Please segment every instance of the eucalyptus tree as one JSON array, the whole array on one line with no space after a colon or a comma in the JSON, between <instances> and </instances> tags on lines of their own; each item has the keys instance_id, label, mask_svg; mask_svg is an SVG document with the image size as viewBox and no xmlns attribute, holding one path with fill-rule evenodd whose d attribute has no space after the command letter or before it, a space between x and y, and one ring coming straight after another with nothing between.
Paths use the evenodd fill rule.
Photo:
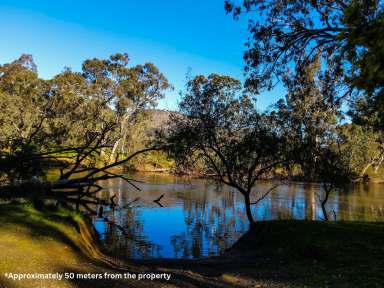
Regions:
<instances>
[{"instance_id":1,"label":"eucalyptus tree","mask_svg":"<svg viewBox=\"0 0 384 288\"><path fill-rule=\"evenodd\" d=\"M369 180L368 169L372 168L373 172L377 173L379 169L384 164L384 146L382 142L381 135L371 127L363 126L352 123L345 123L338 128L340 137L340 149L345 159L345 163L360 180Z\"/></svg>"},{"instance_id":2,"label":"eucalyptus tree","mask_svg":"<svg viewBox=\"0 0 384 288\"><path fill-rule=\"evenodd\" d=\"M94 97L94 92L91 86L86 80L81 73L72 71L68 67L62 72L49 81L49 89L47 93L50 104L50 108L51 116L46 126L46 133L48 138L52 138L52 144L61 146L65 145L75 147L83 144L86 136L101 130L103 126L115 124L115 114L105 101Z\"/></svg>"},{"instance_id":3,"label":"eucalyptus tree","mask_svg":"<svg viewBox=\"0 0 384 288\"><path fill-rule=\"evenodd\" d=\"M70 197L76 195L77 199L89 197L84 203L96 203L92 193L100 189L96 181L118 177L122 177L134 186L130 179L111 172L110 168L126 163L141 153L159 148L155 147L144 148L127 155L122 159L115 158L107 165L100 165L99 161L102 151L113 148L115 140L122 137L116 131L128 123L123 123L122 119L130 111L138 113L147 107L154 104L168 84L165 78L153 64L137 65L131 68L127 66L129 57L125 54L115 54L108 60L88 60L84 62L82 74L67 69L50 80L39 79L36 66L31 56L24 55L14 62L0 66L0 105L3 110L0 117L0 196L19 196L34 191L39 199L47 195L64 198L68 201L75 200ZM61 171L58 178L47 182L44 165L53 161ZM64 189L66 193L60 193Z\"/></svg>"},{"instance_id":4,"label":"eucalyptus tree","mask_svg":"<svg viewBox=\"0 0 384 288\"><path fill-rule=\"evenodd\" d=\"M291 161L299 165L306 180L311 181L316 180L316 170L319 165L316 155L317 151L323 147L331 146L337 137L337 130L340 120L343 116L340 110L342 104L337 99L338 80L332 77L332 71L321 72L320 67L320 62L318 58L313 62L309 62L298 71L287 73L282 77L287 91L286 99L281 99L276 105L278 118L291 147L297 151Z\"/></svg>"},{"instance_id":5,"label":"eucalyptus tree","mask_svg":"<svg viewBox=\"0 0 384 288\"><path fill-rule=\"evenodd\" d=\"M299 66L312 57L320 53L324 61L330 66L338 67L337 72L343 73L349 83L373 92L382 93L384 76L382 72L383 64L383 16L384 3L379 0L362 1L358 0L332 0L321 1L317 0L291 1L267 0L246 0L241 3L234 1L225 1L225 8L228 13L232 13L235 18L244 13L250 14L248 48L244 55L252 84L257 88L270 88L273 84L273 77L282 75L293 59ZM380 91L375 91L377 87Z\"/></svg>"},{"instance_id":6,"label":"eucalyptus tree","mask_svg":"<svg viewBox=\"0 0 384 288\"><path fill-rule=\"evenodd\" d=\"M38 77L36 66L31 55L22 55L20 58L10 63L0 66L0 106L1 110L0 117L0 179L4 178L9 178L14 179L19 178L24 179L33 174L35 175L41 173L40 165L28 157L35 148L36 145L44 140L40 133L43 124L47 117L46 110L47 101L45 94L47 83ZM25 161L15 161L15 154L21 159L25 159Z\"/></svg>"},{"instance_id":7,"label":"eucalyptus tree","mask_svg":"<svg viewBox=\"0 0 384 288\"><path fill-rule=\"evenodd\" d=\"M0 116L1 131L0 140L3 145L8 145L16 139L22 139L26 142L34 132L34 127L40 123L40 119L44 111L43 110L46 101L44 94L46 83L38 77L35 64L31 55L22 55L20 58L10 63L0 66L0 95L1 99L0 104L1 111Z\"/></svg>"},{"instance_id":8,"label":"eucalyptus tree","mask_svg":"<svg viewBox=\"0 0 384 288\"><path fill-rule=\"evenodd\" d=\"M336 96L340 99L351 98L355 99L358 105L357 109L352 105L355 119L366 120L383 134L384 128L384 71L384 2L380 0L320 0L289 1L271 0L253 0L237 1L225 1L225 10L236 18L246 14L249 19L249 35L244 56L246 64L247 82L248 87L257 91L273 88L281 79L288 69L298 70L309 62L320 56L323 69L332 69L334 76L343 79L344 87L340 87Z\"/></svg>"},{"instance_id":9,"label":"eucalyptus tree","mask_svg":"<svg viewBox=\"0 0 384 288\"><path fill-rule=\"evenodd\" d=\"M0 138L1 164L0 171L12 181L29 180L34 176L42 176L41 160L38 154L53 150L72 149L85 149L93 135L98 134L104 129L101 125L112 128L114 119L112 110L104 103L99 103L95 100L91 99L89 86L81 74L72 72L68 69L50 80L43 80L38 77L36 64L34 64L32 56L23 54L20 58L8 64L1 65L0 84L0 95L2 112L0 116L1 127L0 128L1 134ZM108 114L109 119L103 115ZM102 124L100 118L104 118Z\"/></svg>"},{"instance_id":10,"label":"eucalyptus tree","mask_svg":"<svg viewBox=\"0 0 384 288\"><path fill-rule=\"evenodd\" d=\"M342 85L339 78L334 79L332 70L321 71L320 66L320 61L317 57L314 62L308 62L298 70L291 73L286 73L283 77L284 83L288 90L286 97L278 102L273 112L287 140L287 143L291 148L288 156L290 167L300 168L301 174L306 181L320 183L324 193L320 199L325 221L328 220L326 206L330 193L335 190L343 189L345 184L351 181L357 176L351 164L348 148L349 144L342 133L340 123L343 118L341 110L341 103L337 97L338 86Z\"/></svg>"},{"instance_id":11,"label":"eucalyptus tree","mask_svg":"<svg viewBox=\"0 0 384 288\"><path fill-rule=\"evenodd\" d=\"M378 165L382 163L381 159L384 111L383 107L384 85L384 40L384 1L376 0L362 1L358 0L312 1L245 0L241 2L233 1L225 1L225 10L237 18L247 13L249 35L244 55L247 77L246 84L248 88L257 92L271 89L282 79L288 90L287 99L279 102L280 124L286 132L290 146L299 148L292 161L299 164L308 180L315 180L323 183L326 195L322 202L324 208L330 191L339 184L339 180L347 181L357 176L356 172L363 163L370 165ZM348 127L338 127L340 123L340 106L345 99L349 100L352 118L354 124L365 125L355 130L363 129L365 133L358 133L351 137ZM308 63L317 63L316 77L312 77L308 67ZM360 148L369 146L369 156L356 152L357 143ZM372 128L378 130L382 135L377 136ZM294 77L286 76L292 69Z\"/></svg>"},{"instance_id":12,"label":"eucalyptus tree","mask_svg":"<svg viewBox=\"0 0 384 288\"><path fill-rule=\"evenodd\" d=\"M126 142L130 123L134 122L136 116L145 109L156 105L158 99L164 97L164 91L170 87L169 83L165 77L153 63L147 63L130 67L128 54L117 53L104 60L94 58L84 61L82 68L82 74L91 85L93 94L93 98L106 103L114 110L119 129L118 135L117 139L113 145L110 161L112 161L117 152L122 153L126 152Z\"/></svg>"},{"instance_id":13,"label":"eucalyptus tree","mask_svg":"<svg viewBox=\"0 0 384 288\"><path fill-rule=\"evenodd\" d=\"M230 77L212 74L207 77L197 76L188 82L186 91L180 104L180 113L171 115L170 128L165 135L169 150L177 160L178 165L184 165L189 167L200 160L209 169L215 173L216 180L233 188L243 195L244 199L246 214L251 225L256 223L252 214L251 205L255 204L262 200L269 193L258 193L257 199L251 201L251 192L256 182L268 176L271 171L285 161L281 157L284 143L278 129L270 116L258 113L252 99L247 95L241 93L241 82Z\"/></svg>"}]
</instances>

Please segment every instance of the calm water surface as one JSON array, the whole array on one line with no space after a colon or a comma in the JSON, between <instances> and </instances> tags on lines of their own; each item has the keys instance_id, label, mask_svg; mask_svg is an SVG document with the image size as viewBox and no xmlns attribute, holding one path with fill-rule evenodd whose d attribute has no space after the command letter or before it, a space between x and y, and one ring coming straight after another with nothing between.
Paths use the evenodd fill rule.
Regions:
<instances>
[{"instance_id":1,"label":"calm water surface","mask_svg":"<svg viewBox=\"0 0 384 288\"><path fill-rule=\"evenodd\" d=\"M106 209L102 217L94 217L94 224L108 250L117 257L130 258L149 258L154 257L177 258L194 258L217 255L233 244L248 228L248 224L245 214L242 196L232 189L226 186L218 186L208 180L192 179L162 175L142 175L138 174L131 177L144 182L137 184L141 191L135 189L123 180L115 179L103 183L104 189L99 196L106 198L116 195L115 201L119 206L114 209ZM310 184L290 183L279 186L257 205L253 207L253 212L256 219L260 220L283 219L309 219L318 220L322 218L322 212L318 202L322 192L318 185ZM346 191L332 194L327 204L330 218L340 220L384 221L384 184L361 184L351 187ZM276 183L266 181L256 186L253 195L254 199ZM163 195L160 203L163 207L152 201Z\"/></svg>"}]
</instances>

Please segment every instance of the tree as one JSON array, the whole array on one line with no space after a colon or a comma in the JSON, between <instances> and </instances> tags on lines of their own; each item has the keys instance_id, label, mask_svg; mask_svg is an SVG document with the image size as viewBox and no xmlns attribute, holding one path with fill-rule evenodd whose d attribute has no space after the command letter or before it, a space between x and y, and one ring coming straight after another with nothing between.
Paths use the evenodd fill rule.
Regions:
<instances>
[{"instance_id":1,"label":"tree","mask_svg":"<svg viewBox=\"0 0 384 288\"><path fill-rule=\"evenodd\" d=\"M247 79L246 84L249 89L253 89L258 92L264 89L270 89L278 83L288 68L299 69L320 56L323 69L329 69L333 71L335 78L340 78L345 86L339 88L336 97L341 100L347 98L354 98L357 105L351 105L354 120L365 121L364 125L369 124L382 133L384 129L384 15L384 2L379 0L324 0L285 1L275 0L245 0L241 5L234 1L225 1L225 10L236 18L245 12L250 18L248 28L250 35L246 45L247 49L244 55L246 65Z\"/></svg>"},{"instance_id":2,"label":"tree","mask_svg":"<svg viewBox=\"0 0 384 288\"><path fill-rule=\"evenodd\" d=\"M272 88L282 79L292 95L295 89L302 95L296 104L304 117L300 119L289 113L294 118L299 119L298 123L290 122L294 130L302 132L296 125L314 125L315 129L306 129L306 135L298 135L309 148L302 156L313 161L301 161L306 174L311 174L306 178L314 178L316 163L315 152L317 148L332 147L331 142L346 145L347 136L342 136L335 130L337 121L331 124L329 116L333 119L344 99L353 100L350 113L355 124L372 126L366 130L376 129L383 134L384 104L384 70L383 53L384 7L383 2L378 0L362 1L358 0L312 1L245 0L240 5L235 1L225 1L225 10L236 18L245 13L249 18L248 30L250 35L247 42L244 57L246 64L247 79L246 84L248 88L257 92ZM314 90L309 84L302 71L306 70L308 63L318 63L317 79L323 83ZM304 108L315 99L316 90L327 93L322 102L312 103L309 110ZM303 76L295 81L287 81L284 75L291 70ZM289 103L280 102L280 112L291 109ZM307 93L300 92L302 88L313 90ZM322 135L322 128L332 132ZM376 146L381 146L381 140L378 136ZM305 119L307 114L311 114L312 120ZM324 90L324 84L330 86ZM314 80L308 79L314 84ZM348 161L344 164L352 164ZM326 141L331 143L320 143Z\"/></svg>"},{"instance_id":3,"label":"tree","mask_svg":"<svg viewBox=\"0 0 384 288\"><path fill-rule=\"evenodd\" d=\"M351 177L354 175L346 164L346 159L339 148L338 143L333 143L336 145L331 145L319 148L312 154L316 160L316 179L320 184L323 190L323 197L319 196L323 213L324 220L328 221L329 217L326 208L326 204L329 198L330 193L336 190L342 190L346 187L344 186L351 181ZM311 161L314 160L310 158L306 161Z\"/></svg>"},{"instance_id":4,"label":"tree","mask_svg":"<svg viewBox=\"0 0 384 288\"><path fill-rule=\"evenodd\" d=\"M249 74L248 84L257 90L273 87L275 77L279 77L285 72L286 68L295 64L299 67L310 59L320 54L328 67L335 67L334 71L343 76L346 82L352 86L380 95L383 93L384 76L383 72L383 32L384 18L382 1L376 0L363 1L357 0L316 1L308 0L301 1L257 0L247 0L239 5L230 1L225 1L225 8L228 13L232 13L235 18L239 17L242 13L253 13L254 17L250 16L249 27L250 36L247 44L248 48L244 55L247 70Z\"/></svg>"},{"instance_id":5,"label":"tree","mask_svg":"<svg viewBox=\"0 0 384 288\"><path fill-rule=\"evenodd\" d=\"M337 128L342 115L340 111L340 102L335 100L335 96L338 84L331 76L332 72L330 71L325 74L320 71L320 63L318 59L312 63L308 63L299 70L292 73L286 73L283 78L286 87L288 92L285 98L280 100L276 105L276 115L282 130L284 131L291 147L288 151L293 150L297 153L291 153L288 157L294 165L299 165L302 171L305 180L310 181L316 181L316 171L318 164L315 156L318 150L322 147L328 147L337 136Z\"/></svg>"},{"instance_id":6,"label":"tree","mask_svg":"<svg viewBox=\"0 0 384 288\"><path fill-rule=\"evenodd\" d=\"M380 133L376 132L371 128L350 123L342 125L338 128L340 137L340 147L342 155L345 159L345 163L359 179L368 179L367 171L371 166L376 173L384 161L384 149L380 135Z\"/></svg>"},{"instance_id":7,"label":"tree","mask_svg":"<svg viewBox=\"0 0 384 288\"><path fill-rule=\"evenodd\" d=\"M332 70L321 72L319 57L314 62L308 63L293 73L285 74L283 78L288 91L285 100L281 99L277 104L274 113L291 149L286 150L289 167L299 167L305 180L320 183L324 192L321 202L324 218L328 220L326 206L330 193L337 189L342 189L345 183L350 182L355 176L355 172L350 164L349 152L347 146L349 145L341 133L340 120L342 116L340 103L335 96L340 83L332 77Z\"/></svg>"},{"instance_id":8,"label":"tree","mask_svg":"<svg viewBox=\"0 0 384 288\"><path fill-rule=\"evenodd\" d=\"M169 83L165 77L156 66L151 63L129 67L129 59L128 54L117 53L104 60L96 59L96 58L84 61L82 69L84 78L91 84L91 88L94 93L92 96L106 102L113 108L116 114L116 121L119 126L118 136L113 146L110 158L110 163L117 153L126 153L126 141L128 136L129 126L130 122L135 122L135 117L146 108L155 106L158 100L164 96L164 91L170 87Z\"/></svg>"},{"instance_id":9,"label":"tree","mask_svg":"<svg viewBox=\"0 0 384 288\"><path fill-rule=\"evenodd\" d=\"M35 148L36 143L44 140L38 132L41 131L43 123L47 117L45 109L47 102L44 92L46 88L46 82L38 78L37 71L31 55L22 55L20 58L10 63L0 66L0 107L2 111L0 115L0 179L5 177L11 181L18 179L27 179L31 174L36 175L41 175L41 166L32 159L22 162L12 159L11 155L17 155L24 160L26 155L30 155Z\"/></svg>"},{"instance_id":10,"label":"tree","mask_svg":"<svg viewBox=\"0 0 384 288\"><path fill-rule=\"evenodd\" d=\"M44 96L45 86L46 83L38 77L33 59L30 55L23 55L18 59L11 63L0 66L0 98L1 96L0 107L2 111L0 118L1 130L0 141L3 146L12 142L17 138L27 141L34 132L35 126L40 124L40 118L44 112L43 110L46 100Z\"/></svg>"},{"instance_id":11,"label":"tree","mask_svg":"<svg viewBox=\"0 0 384 288\"><path fill-rule=\"evenodd\" d=\"M198 76L188 82L186 91L180 104L180 114L171 115L170 128L165 136L171 155L177 159L178 164L189 166L199 160L203 162L207 168L215 172L217 180L234 188L243 195L247 217L251 225L256 225L251 210L251 205L255 204L262 200L269 192L262 194L252 203L251 198L251 192L256 182L266 176L276 167L284 161L280 152L284 144L279 134L279 130L274 128L274 122L270 116L258 113L251 98L245 94L241 95L241 87L240 82L230 77L212 74L207 77Z\"/></svg>"},{"instance_id":12,"label":"tree","mask_svg":"<svg viewBox=\"0 0 384 288\"><path fill-rule=\"evenodd\" d=\"M0 66L0 105L4 112L0 116L0 197L23 197L34 194L39 202L45 197L52 197L61 200L86 204L96 204L98 200L94 193L101 189L97 181L119 177L136 187L130 179L114 173L109 169L126 163L141 153L160 149L156 147L145 147L139 151L135 151L121 159L115 157L109 164L101 165L100 160L103 151L112 149L119 134L115 132L124 124L120 120L129 107L140 107L135 110L143 109L154 103L159 95L159 91L168 85L163 75L151 64L127 68L127 55L117 54L104 61L96 60L85 62L82 74L67 69L50 80L42 80L38 78L37 69L31 56L24 55L14 62ZM53 162L60 171L58 178L47 182L45 165Z\"/></svg>"}]
</instances>

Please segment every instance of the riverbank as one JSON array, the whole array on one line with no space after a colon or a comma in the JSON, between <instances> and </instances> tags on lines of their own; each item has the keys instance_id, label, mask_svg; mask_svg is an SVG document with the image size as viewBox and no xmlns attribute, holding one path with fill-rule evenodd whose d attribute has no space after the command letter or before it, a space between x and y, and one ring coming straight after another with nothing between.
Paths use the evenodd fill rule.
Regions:
<instances>
[{"instance_id":1,"label":"riverbank","mask_svg":"<svg viewBox=\"0 0 384 288\"><path fill-rule=\"evenodd\" d=\"M260 277L266 277L272 270L278 280L285 282L293 283L300 287L384 287L384 223L342 222L298 221L276 221L266 222L259 232L251 231L246 234L234 245L229 254L239 257L260 259L256 266L243 269L249 273L257 272Z\"/></svg>"},{"instance_id":2,"label":"riverbank","mask_svg":"<svg viewBox=\"0 0 384 288\"><path fill-rule=\"evenodd\" d=\"M166 266L170 269L181 267L186 271L193 271L196 275L217 276L231 283L231 287L281 287L310 288L335 287L339 288L384 287L384 223L299 221L295 220L264 221L260 230L248 232L230 249L221 257L208 259L203 261L192 261L170 260L166 262L162 260L142 261L148 264L152 263L153 267Z\"/></svg>"},{"instance_id":3,"label":"riverbank","mask_svg":"<svg viewBox=\"0 0 384 288\"><path fill-rule=\"evenodd\" d=\"M224 256L198 260L160 260L138 261L127 263L119 263L101 253L86 220L78 214L65 210L46 209L38 211L28 204L0 204L0 284L4 287L165 287L384 287L384 223L358 223L346 222L332 223L305 221L277 221L265 222L260 232L248 231ZM17 281L6 279L4 273L63 273L67 272L100 274L105 273L123 273L128 271L134 273L168 273L172 275L170 281L104 280L23 280Z\"/></svg>"},{"instance_id":4,"label":"riverbank","mask_svg":"<svg viewBox=\"0 0 384 288\"><path fill-rule=\"evenodd\" d=\"M67 273L99 275L106 273L110 274L123 273L129 270L134 273L139 273L147 271L139 266L134 268L127 266L123 267L121 263L103 254L100 250L93 231L86 219L77 213L63 209L55 209L51 207L46 207L42 210L36 210L31 204L0 204L0 288L23 287L96 287L154 287L153 282L146 281L110 280L103 279L93 280L59 279L52 276ZM49 279L32 279L14 280L7 277L4 273L13 273L13 275L35 274L50 275Z\"/></svg>"}]
</instances>

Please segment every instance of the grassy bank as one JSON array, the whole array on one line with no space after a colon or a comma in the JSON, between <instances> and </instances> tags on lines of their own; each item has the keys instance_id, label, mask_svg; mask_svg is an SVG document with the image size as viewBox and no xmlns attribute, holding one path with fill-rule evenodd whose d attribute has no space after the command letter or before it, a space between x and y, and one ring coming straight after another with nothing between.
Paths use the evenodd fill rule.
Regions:
<instances>
[{"instance_id":1,"label":"grassy bank","mask_svg":"<svg viewBox=\"0 0 384 288\"><path fill-rule=\"evenodd\" d=\"M117 273L124 272L123 268L118 266L118 263L101 253L95 240L94 232L86 219L77 213L62 209L44 208L38 211L31 204L0 204L0 287L40 287L152 287L151 283L133 281L87 280L76 281L72 280L13 280L5 277L5 273L64 273L68 272L77 273ZM133 272L146 271L142 269L132 269ZM130 269L129 265L125 269Z\"/></svg>"},{"instance_id":2,"label":"grassy bank","mask_svg":"<svg viewBox=\"0 0 384 288\"><path fill-rule=\"evenodd\" d=\"M196 262L169 261L168 263L153 261L159 265L165 265L170 269L177 269L181 267L186 271L191 271L197 275L203 275L207 277L216 277L230 283L230 287L290 287L303 288L342 287L340 288L384 287L384 223L321 222L292 220L290 221L276 221L264 222L259 231L251 231L244 235L224 256Z\"/></svg>"},{"instance_id":3,"label":"grassy bank","mask_svg":"<svg viewBox=\"0 0 384 288\"><path fill-rule=\"evenodd\" d=\"M0 204L0 287L160 287L380 287L384 287L384 223L331 223L304 221L277 221L265 222L260 232L251 231L243 236L224 256L200 260L163 260L139 261L118 264L102 254L93 239L94 235L87 222L81 215L65 210L44 209L40 212L28 204ZM170 282L160 281L85 280L79 281L32 280L14 281L5 278L4 273L56 273L74 272L79 273L117 273L123 271L129 271L133 273L171 273L172 277Z\"/></svg>"},{"instance_id":4,"label":"grassy bank","mask_svg":"<svg viewBox=\"0 0 384 288\"><path fill-rule=\"evenodd\" d=\"M384 223L333 222L293 221L271 221L264 224L259 232L251 231L244 235L231 250L229 254L248 259L259 259L256 265L242 266L242 272L257 277L266 278L270 275L278 281L294 284L299 287L384 287Z\"/></svg>"}]
</instances>

